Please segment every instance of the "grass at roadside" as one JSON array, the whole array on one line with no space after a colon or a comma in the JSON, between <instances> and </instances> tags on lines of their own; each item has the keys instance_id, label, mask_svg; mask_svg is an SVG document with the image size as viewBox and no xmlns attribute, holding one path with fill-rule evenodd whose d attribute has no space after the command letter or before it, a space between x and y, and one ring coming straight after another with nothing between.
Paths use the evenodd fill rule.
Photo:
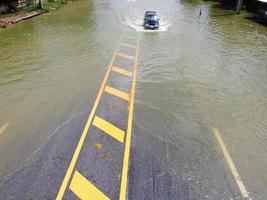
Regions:
<instances>
[{"instance_id":1,"label":"grass at roadside","mask_svg":"<svg viewBox=\"0 0 267 200\"><path fill-rule=\"evenodd\" d=\"M58 9L62 4L63 3L59 0L51 2L45 2L43 5L43 9L47 11Z\"/></svg>"},{"instance_id":2,"label":"grass at roadside","mask_svg":"<svg viewBox=\"0 0 267 200\"><path fill-rule=\"evenodd\" d=\"M20 9L15 12L12 13L0 14L0 19L17 15L21 13L25 13L31 12L37 10L39 10L39 4L30 4ZM45 2L44 1L42 10L49 11L54 10L60 8L62 4L65 4L65 2L63 2L60 0L53 0L55 1Z\"/></svg>"}]
</instances>

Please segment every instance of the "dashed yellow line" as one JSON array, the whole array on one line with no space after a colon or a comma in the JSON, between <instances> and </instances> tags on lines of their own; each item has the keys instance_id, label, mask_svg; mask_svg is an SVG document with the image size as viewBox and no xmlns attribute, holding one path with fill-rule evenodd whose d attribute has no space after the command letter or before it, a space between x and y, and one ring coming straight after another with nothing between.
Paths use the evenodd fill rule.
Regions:
<instances>
[{"instance_id":1,"label":"dashed yellow line","mask_svg":"<svg viewBox=\"0 0 267 200\"><path fill-rule=\"evenodd\" d=\"M83 144L86 137L88 133L89 128L96 111L97 107L99 103L107 81L109 75L114 61L119 48L119 42L116 48L107 72L104 78L94 104L92 110L86 123L85 127L81 136L78 144L76 148L73 156L69 166L62 183L56 198L56 200L61 200L63 197L70 178L76 163ZM121 42L121 38L120 36L120 40Z\"/></svg>"},{"instance_id":2,"label":"dashed yellow line","mask_svg":"<svg viewBox=\"0 0 267 200\"><path fill-rule=\"evenodd\" d=\"M132 72L118 67L114 66L112 67L112 71L122 74L127 76L132 77Z\"/></svg>"},{"instance_id":3,"label":"dashed yellow line","mask_svg":"<svg viewBox=\"0 0 267 200\"><path fill-rule=\"evenodd\" d=\"M124 141L124 135L125 135L124 131L118 128L101 118L97 116L95 116L93 123L94 127L95 126L104 132L108 134L119 141L119 142L123 143Z\"/></svg>"},{"instance_id":4,"label":"dashed yellow line","mask_svg":"<svg viewBox=\"0 0 267 200\"><path fill-rule=\"evenodd\" d=\"M129 94L126 93L121 91L109 86L106 86L105 88L105 92L109 93L113 95L123 99L127 101L129 101Z\"/></svg>"},{"instance_id":5,"label":"dashed yellow line","mask_svg":"<svg viewBox=\"0 0 267 200\"><path fill-rule=\"evenodd\" d=\"M109 200L109 198L102 192L90 182L83 176L77 171L75 171L72 181L71 180L70 188L73 192L76 195L82 200Z\"/></svg>"},{"instance_id":6,"label":"dashed yellow line","mask_svg":"<svg viewBox=\"0 0 267 200\"><path fill-rule=\"evenodd\" d=\"M213 132L217 140L225 158L233 176L243 197L248 198L249 196L245 186L241 179L236 167L233 160L230 155L218 129L214 128L213 127Z\"/></svg>"},{"instance_id":7,"label":"dashed yellow line","mask_svg":"<svg viewBox=\"0 0 267 200\"><path fill-rule=\"evenodd\" d=\"M4 131L8 128L9 124L8 122L6 123L4 123L0 128L0 134L4 133Z\"/></svg>"},{"instance_id":8,"label":"dashed yellow line","mask_svg":"<svg viewBox=\"0 0 267 200\"><path fill-rule=\"evenodd\" d=\"M134 56L132 56L122 53L118 53L117 56L122 57L127 59L134 60L135 59Z\"/></svg>"},{"instance_id":9,"label":"dashed yellow line","mask_svg":"<svg viewBox=\"0 0 267 200\"><path fill-rule=\"evenodd\" d=\"M126 198L127 187L128 177L129 162L130 152L131 139L132 129L133 114L134 108L134 102L135 92L136 82L137 66L139 51L139 37L137 40L137 46L135 58L133 74L133 79L130 98L129 112L128 116L127 135L126 133L125 147L124 158L123 162L122 175L121 181L120 196L120 200L125 200Z\"/></svg>"}]
</instances>

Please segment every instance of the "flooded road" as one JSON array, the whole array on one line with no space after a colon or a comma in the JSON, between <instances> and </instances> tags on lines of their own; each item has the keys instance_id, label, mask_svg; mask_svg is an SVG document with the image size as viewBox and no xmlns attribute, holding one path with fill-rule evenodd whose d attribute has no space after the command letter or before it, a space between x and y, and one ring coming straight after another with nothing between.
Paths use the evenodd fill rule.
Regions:
<instances>
[{"instance_id":1,"label":"flooded road","mask_svg":"<svg viewBox=\"0 0 267 200\"><path fill-rule=\"evenodd\" d=\"M214 130L218 130L220 134L251 199L265 199L267 184L267 100L267 28L242 17L221 9L212 3L203 3L195 4L184 1L164 0L130 1L108 0L95 1L81 0L67 5L60 9L20 23L15 26L0 30L0 178L0 199L54 199L57 193L86 121L94 103L98 91L122 31L127 31L137 35L140 41L131 150L130 159L128 194L128 199L240 199L244 198L229 167L229 163L225 157L214 134ZM156 31L144 31L142 27L143 14L147 10L157 10L160 18L160 28ZM114 189L110 199L116 199L118 191ZM200 8L203 14L198 16Z\"/></svg>"}]
</instances>

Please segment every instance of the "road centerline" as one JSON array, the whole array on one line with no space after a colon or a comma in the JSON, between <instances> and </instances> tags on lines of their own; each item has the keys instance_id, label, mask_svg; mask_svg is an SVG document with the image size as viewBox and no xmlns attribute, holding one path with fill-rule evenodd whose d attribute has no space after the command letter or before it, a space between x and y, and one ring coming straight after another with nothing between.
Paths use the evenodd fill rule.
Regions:
<instances>
[{"instance_id":1,"label":"road centerline","mask_svg":"<svg viewBox=\"0 0 267 200\"><path fill-rule=\"evenodd\" d=\"M122 57L126 59L134 60L135 59L134 56L129 55L122 53L118 53L117 56Z\"/></svg>"},{"instance_id":2,"label":"road centerline","mask_svg":"<svg viewBox=\"0 0 267 200\"><path fill-rule=\"evenodd\" d=\"M121 91L112 87L108 86L106 86L104 91L108 93L118 97L127 101L129 101L129 96L131 96L127 93Z\"/></svg>"},{"instance_id":3,"label":"road centerline","mask_svg":"<svg viewBox=\"0 0 267 200\"><path fill-rule=\"evenodd\" d=\"M128 43L121 43L121 47L122 46L133 48L136 48L136 46Z\"/></svg>"},{"instance_id":4,"label":"road centerline","mask_svg":"<svg viewBox=\"0 0 267 200\"><path fill-rule=\"evenodd\" d=\"M123 143L124 139L124 135L125 135L124 131L108 122L105 120L97 116L96 115L93 121L93 125L99 129L106 133L120 142Z\"/></svg>"},{"instance_id":5,"label":"road centerline","mask_svg":"<svg viewBox=\"0 0 267 200\"><path fill-rule=\"evenodd\" d=\"M128 177L129 164L130 150L131 141L132 127L133 116L134 108L134 101L135 93L136 81L137 69L137 65L139 53L139 36L137 39L137 46L135 55L134 60L133 78L131 90L130 94L130 101L128 117L127 131L126 135L125 144L124 156L123 160L123 164L121 180L120 195L120 200L126 200L127 187Z\"/></svg>"},{"instance_id":6,"label":"road centerline","mask_svg":"<svg viewBox=\"0 0 267 200\"><path fill-rule=\"evenodd\" d=\"M73 178L70 185L70 188L80 199L85 200L91 200L95 199L104 200L109 200L109 198L95 186L82 175L77 171L75 171L74 174Z\"/></svg>"},{"instance_id":7,"label":"road centerline","mask_svg":"<svg viewBox=\"0 0 267 200\"><path fill-rule=\"evenodd\" d=\"M90 187L91 189L94 188L92 195L83 189L79 187L77 189L77 180L81 179L83 178L77 178L77 173L73 173L76 169L75 166L78 161L80 153L84 145L85 140L88 134L90 127L94 126L115 139L122 144L122 171L120 174L121 180L119 183L120 190L118 191L121 199L125 199L126 196L128 173L130 150L131 136L132 122L134 99L136 74L138 49L137 47L135 51L135 55L131 56L124 54L126 58L134 60L133 70L129 71L121 68L117 68L113 66L116 56L120 56L118 52L122 41L123 36L121 36L114 53L110 64L101 85L91 112L89 116L81 136L70 163L63 180L60 186L59 190L57 194L56 200L62 200L69 184L70 180L74 178L74 175L76 175L76 181L74 185L71 181L70 185L74 186L68 189L75 193L82 195L86 194L90 196L85 199L92 199L94 196L94 191L99 191L101 192L100 188ZM99 103L101 106L102 98L104 92L106 92L126 100L128 101L128 109L126 109L128 114L127 125L126 124L127 129L125 130L120 129L112 124L96 116L97 109ZM121 77L120 74L125 75L131 77L131 83L130 94L121 91L111 87L107 85L108 80L110 75L113 70L118 73L119 77ZM89 179L87 183L90 183ZM89 184L83 184L86 185L91 185ZM139 40L136 41L139 43Z\"/></svg>"},{"instance_id":8,"label":"road centerline","mask_svg":"<svg viewBox=\"0 0 267 200\"><path fill-rule=\"evenodd\" d=\"M94 116L98 105L102 96L106 84L114 62L116 56L119 49L119 45L122 39L122 36L120 36L120 38L114 53L107 71L101 85L100 89L98 93L94 104L92 109L85 126L79 141L72 158L66 173L64 177L63 181L60 187L57 195L56 200L61 200L63 197L65 192L71 176L77 161L79 155L86 137L87 135Z\"/></svg>"},{"instance_id":9,"label":"road centerline","mask_svg":"<svg viewBox=\"0 0 267 200\"><path fill-rule=\"evenodd\" d=\"M114 66L112 67L112 71L122 74L129 77L132 77L132 72L118 67Z\"/></svg>"}]
</instances>

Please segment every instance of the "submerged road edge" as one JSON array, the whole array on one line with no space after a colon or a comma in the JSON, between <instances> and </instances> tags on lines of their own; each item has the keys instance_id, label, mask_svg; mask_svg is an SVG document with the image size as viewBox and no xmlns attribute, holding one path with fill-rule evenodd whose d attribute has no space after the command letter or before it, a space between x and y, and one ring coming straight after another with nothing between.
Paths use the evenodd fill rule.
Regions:
<instances>
[{"instance_id":1,"label":"submerged road edge","mask_svg":"<svg viewBox=\"0 0 267 200\"><path fill-rule=\"evenodd\" d=\"M248 192L238 172L233 160L230 155L228 150L224 142L218 129L217 128L213 128L213 133L218 142L222 152L228 165L233 176L239 189L241 193L244 198L249 198Z\"/></svg>"}]
</instances>

